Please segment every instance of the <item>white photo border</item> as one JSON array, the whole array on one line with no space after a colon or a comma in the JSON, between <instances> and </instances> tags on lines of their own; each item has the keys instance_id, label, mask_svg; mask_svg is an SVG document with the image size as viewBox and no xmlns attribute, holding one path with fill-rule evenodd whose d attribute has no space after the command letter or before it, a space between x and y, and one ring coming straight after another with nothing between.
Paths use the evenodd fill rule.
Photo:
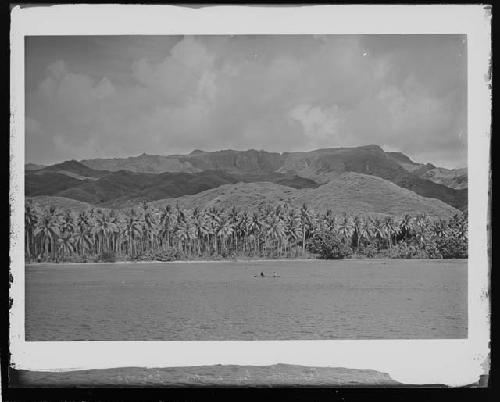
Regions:
<instances>
[{"instance_id":1,"label":"white photo border","mask_svg":"<svg viewBox=\"0 0 500 402\"><path fill-rule=\"evenodd\" d=\"M148 5L53 5L23 8L17 5L11 12L11 93L10 170L11 230L10 254L13 279L10 291L13 303L10 313L10 340L11 366L16 369L48 371L60 371L131 366L157 367L211 365L215 364L268 365L280 363L320 366L372 369L387 373L395 380L408 384L442 384L457 386L478 382L480 374L488 374L490 333L488 233L488 192L490 176L489 157L491 130L491 78L489 74L491 45L491 7L481 5L346 5L281 7L211 6L196 9L182 6ZM467 34L468 86L469 258L468 263L468 338L448 340L354 340L310 341L240 341L134 342L25 342L24 337L25 302L24 223L24 37L32 35L83 35L276 34L427 34Z\"/></svg>"}]
</instances>

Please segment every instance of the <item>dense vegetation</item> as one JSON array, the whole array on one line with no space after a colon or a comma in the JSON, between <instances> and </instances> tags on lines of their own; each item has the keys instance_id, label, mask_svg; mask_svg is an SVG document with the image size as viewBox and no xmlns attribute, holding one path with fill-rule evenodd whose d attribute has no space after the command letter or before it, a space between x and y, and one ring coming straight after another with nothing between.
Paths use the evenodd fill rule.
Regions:
<instances>
[{"instance_id":1,"label":"dense vegetation","mask_svg":"<svg viewBox=\"0 0 500 402\"><path fill-rule=\"evenodd\" d=\"M27 201L25 208L25 256L27 261L76 261L155 260L167 261L179 259L248 257L291 258L315 255L321 258L344 258L352 255L361 257L406 258L467 258L467 216L463 213L448 220L432 219L424 215L411 216L407 214L398 220L392 217L348 216L335 216L331 210L323 214L312 211L305 204L299 210L283 204L275 208L266 206L251 214L233 208L229 210L207 209L182 210L179 206L158 209L146 203L129 210L115 210L93 209L78 213L53 207L42 208L38 204Z\"/></svg>"}]
</instances>

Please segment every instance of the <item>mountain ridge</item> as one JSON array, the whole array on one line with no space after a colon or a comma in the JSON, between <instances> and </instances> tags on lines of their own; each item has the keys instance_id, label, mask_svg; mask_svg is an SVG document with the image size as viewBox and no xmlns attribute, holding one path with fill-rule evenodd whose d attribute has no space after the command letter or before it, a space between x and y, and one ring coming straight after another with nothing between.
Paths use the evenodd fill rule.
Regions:
<instances>
[{"instance_id":1,"label":"mountain ridge","mask_svg":"<svg viewBox=\"0 0 500 402\"><path fill-rule=\"evenodd\" d=\"M401 152L385 152L379 145L368 145L357 147L322 148L310 151L298 152L285 152L281 153L250 149L245 151L239 151L230 149L210 152L197 150L185 155L148 155L144 153L136 157L105 159L92 159L82 160L81 163L95 169L116 170L128 170L146 173L181 172L193 173L205 170L221 170L240 173L260 171L260 172L283 171L295 158L309 160L311 155L323 155L340 157L342 153L356 154L360 152L367 154L378 154L381 160L385 159L385 163L393 162L392 170L397 169L396 164L400 169L399 176L409 175L406 180L395 181L387 175L377 175L404 186L411 174L415 175L415 179L421 179L456 190L463 190L467 188L467 169L447 169L428 164L417 163ZM371 172L347 167L347 171L354 171L371 174ZM336 166L332 165L333 170L342 170L342 165L339 161ZM416 187L420 187L423 183L418 183ZM420 194L425 196L426 192Z\"/></svg>"},{"instance_id":2,"label":"mountain ridge","mask_svg":"<svg viewBox=\"0 0 500 402\"><path fill-rule=\"evenodd\" d=\"M423 179L429 180L437 184L441 184L456 190L465 190L468 186L468 168L449 169L441 167L437 167L431 163L424 164L415 162L401 152L387 152L388 156L395 160L401 167Z\"/></svg>"},{"instance_id":3,"label":"mountain ridge","mask_svg":"<svg viewBox=\"0 0 500 402\"><path fill-rule=\"evenodd\" d=\"M247 151L223 150L212 152L196 150L186 155L148 155L144 153L136 157L74 161L68 161L34 170L26 170L26 196L46 195L67 198L102 206L116 207L140 200L153 201L160 199L193 195L226 184L235 184L239 182L269 182L295 188L315 188L334 180L342 173L356 173L379 178L424 197L437 199L463 211L467 205L466 172L458 171L454 176L464 188L453 188L446 185L452 175L451 171L429 164L425 165L414 162L405 154L397 152L386 152L377 144L358 147L326 148L303 152L270 152L252 149Z\"/></svg>"}]
</instances>

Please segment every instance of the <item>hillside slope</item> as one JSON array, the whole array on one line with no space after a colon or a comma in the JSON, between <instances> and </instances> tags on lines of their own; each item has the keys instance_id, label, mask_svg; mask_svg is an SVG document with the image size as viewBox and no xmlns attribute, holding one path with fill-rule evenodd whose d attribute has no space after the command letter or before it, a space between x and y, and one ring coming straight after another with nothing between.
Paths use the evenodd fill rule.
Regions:
<instances>
[{"instance_id":1,"label":"hillside slope","mask_svg":"<svg viewBox=\"0 0 500 402\"><path fill-rule=\"evenodd\" d=\"M399 152L386 152L386 154L406 170L413 173L419 177L456 190L463 190L468 188L468 175L467 168L455 169L448 169L435 166L429 163L425 164L414 162L407 156Z\"/></svg>"},{"instance_id":2,"label":"hillside slope","mask_svg":"<svg viewBox=\"0 0 500 402\"><path fill-rule=\"evenodd\" d=\"M49 173L56 173L61 174L80 180L94 180L105 176L111 172L104 170L96 170L89 167L81 163L74 160L70 160L72 161L67 161L57 164L44 167L40 169L33 169L33 171L26 172L26 174L31 175L35 175L40 176L45 175Z\"/></svg>"},{"instance_id":3,"label":"hillside slope","mask_svg":"<svg viewBox=\"0 0 500 402\"><path fill-rule=\"evenodd\" d=\"M55 172L47 172L43 174L39 174L27 172L25 176L25 196L30 197L40 195L56 195L60 192L72 187L76 187L81 184L81 180L67 175Z\"/></svg>"},{"instance_id":4,"label":"hillside slope","mask_svg":"<svg viewBox=\"0 0 500 402\"><path fill-rule=\"evenodd\" d=\"M29 163L28 162L25 166L25 170L27 171L31 171L43 169L45 167L44 165Z\"/></svg>"},{"instance_id":5,"label":"hillside slope","mask_svg":"<svg viewBox=\"0 0 500 402\"><path fill-rule=\"evenodd\" d=\"M53 196L47 196L42 196L28 197L26 199L34 202L43 207L50 207L52 206L64 210L69 209L73 211L79 212L87 210L93 207L91 204L83 202L68 198Z\"/></svg>"},{"instance_id":6,"label":"hillside slope","mask_svg":"<svg viewBox=\"0 0 500 402\"><path fill-rule=\"evenodd\" d=\"M468 187L468 173L466 168L458 169L448 169L426 165L427 167L418 169L415 173L420 177L434 182L435 183L444 185L444 186L458 190L466 190Z\"/></svg>"},{"instance_id":7,"label":"hillside slope","mask_svg":"<svg viewBox=\"0 0 500 402\"><path fill-rule=\"evenodd\" d=\"M283 202L287 202L296 207L300 207L304 203L310 208L320 211L333 210L335 214L341 214L345 212L351 214L377 214L396 215L425 213L431 216L447 217L457 213L456 209L436 199L427 199L383 179L363 174L348 172L331 177L329 182L316 188L304 189L295 189L271 183L242 183L230 185L224 185L198 194L167 199L154 202L155 206L163 206L168 204L174 206L178 203L185 208L207 208L214 207L226 209L235 206L251 211L265 205L276 205Z\"/></svg>"},{"instance_id":8,"label":"hillside slope","mask_svg":"<svg viewBox=\"0 0 500 402\"><path fill-rule=\"evenodd\" d=\"M354 172L384 179L424 197L438 199L458 209L464 210L467 206L467 176L466 169L454 171L416 163L404 154L396 152L385 152L377 144L359 147L318 149L314 151L279 153L252 150L244 151L225 150L214 152L194 151L187 155L143 155L122 159L95 159L78 162L70 161L26 172L26 196L53 195L111 207L130 205L140 200L155 200L194 194L225 184L263 181L286 185L295 188L310 188L328 182L342 173Z\"/></svg>"},{"instance_id":9,"label":"hillside slope","mask_svg":"<svg viewBox=\"0 0 500 402\"><path fill-rule=\"evenodd\" d=\"M299 152L284 154L284 165L277 171L284 172L293 172L299 176L308 177L323 183L329 181L332 174L344 172L351 172L367 174L385 179L403 188L408 189L426 198L436 198L458 209L464 209L467 205L467 190L456 190L423 178L418 175L405 169L394 158L389 156L379 146L371 145L355 148L338 148L324 149L308 152Z\"/></svg>"},{"instance_id":10,"label":"hillside slope","mask_svg":"<svg viewBox=\"0 0 500 402\"><path fill-rule=\"evenodd\" d=\"M289 174L275 173L250 173L245 175L233 174L221 171L205 171L197 173L172 173L152 174L127 171L109 172L93 170L83 165L84 169L77 165L73 166L66 164L63 171L60 166L54 167L53 171L47 168L34 172L27 172L25 179L25 191L27 198L41 195L63 197L104 207L117 208L134 205L141 201L151 201L169 197L177 197L190 194L194 194L226 184L231 184L242 182L266 181L284 185L294 188L317 187L317 183L310 179L304 178Z\"/></svg>"}]
</instances>

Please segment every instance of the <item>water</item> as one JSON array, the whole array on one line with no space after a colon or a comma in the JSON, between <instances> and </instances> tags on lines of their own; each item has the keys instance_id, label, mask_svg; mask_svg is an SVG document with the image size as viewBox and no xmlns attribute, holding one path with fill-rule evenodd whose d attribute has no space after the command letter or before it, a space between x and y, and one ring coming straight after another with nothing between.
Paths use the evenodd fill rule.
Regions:
<instances>
[{"instance_id":1,"label":"water","mask_svg":"<svg viewBox=\"0 0 500 402\"><path fill-rule=\"evenodd\" d=\"M467 338L467 262L463 260L450 261L436 260L347 260L343 261L266 261L199 263L36 265L26 266L26 341L125 340L214 340L363 339L383 338L388 339ZM261 270L266 274L279 273L279 278L259 278Z\"/></svg>"}]
</instances>

